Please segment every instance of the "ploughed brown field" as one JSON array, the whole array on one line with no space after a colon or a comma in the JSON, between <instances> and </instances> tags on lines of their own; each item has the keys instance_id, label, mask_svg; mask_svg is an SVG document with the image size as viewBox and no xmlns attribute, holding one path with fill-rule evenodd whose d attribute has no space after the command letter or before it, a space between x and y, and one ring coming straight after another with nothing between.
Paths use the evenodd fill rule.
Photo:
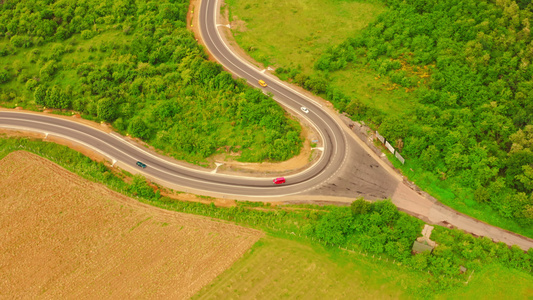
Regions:
<instances>
[{"instance_id":1,"label":"ploughed brown field","mask_svg":"<svg viewBox=\"0 0 533 300\"><path fill-rule=\"evenodd\" d=\"M47 298L54 299L115 298L122 299L154 298L165 299L188 298L233 264L239 258L262 236L261 232L196 216L168 211L149 206L110 190L103 186L86 180L38 156L21 151L10 154L0 161L0 298Z\"/></svg>"}]
</instances>

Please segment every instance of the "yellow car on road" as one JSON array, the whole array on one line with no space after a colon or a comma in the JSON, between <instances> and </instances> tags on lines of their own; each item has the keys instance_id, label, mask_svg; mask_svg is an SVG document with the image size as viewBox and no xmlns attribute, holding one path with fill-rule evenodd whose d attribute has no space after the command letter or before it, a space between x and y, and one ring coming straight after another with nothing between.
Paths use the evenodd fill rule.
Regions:
<instances>
[{"instance_id":1,"label":"yellow car on road","mask_svg":"<svg viewBox=\"0 0 533 300\"><path fill-rule=\"evenodd\" d=\"M260 80L258 81L259 85L261 85L263 87L267 87L268 86L266 82L264 80Z\"/></svg>"}]
</instances>

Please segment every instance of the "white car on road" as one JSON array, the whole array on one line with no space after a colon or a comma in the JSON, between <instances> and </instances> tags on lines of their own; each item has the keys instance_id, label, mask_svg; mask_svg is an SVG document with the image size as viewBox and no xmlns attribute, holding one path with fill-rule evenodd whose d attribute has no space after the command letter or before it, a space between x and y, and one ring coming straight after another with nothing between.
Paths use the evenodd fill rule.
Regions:
<instances>
[{"instance_id":1,"label":"white car on road","mask_svg":"<svg viewBox=\"0 0 533 300\"><path fill-rule=\"evenodd\" d=\"M309 113L309 110L305 107L301 107L301 109L304 113L308 114L306 113Z\"/></svg>"}]
</instances>

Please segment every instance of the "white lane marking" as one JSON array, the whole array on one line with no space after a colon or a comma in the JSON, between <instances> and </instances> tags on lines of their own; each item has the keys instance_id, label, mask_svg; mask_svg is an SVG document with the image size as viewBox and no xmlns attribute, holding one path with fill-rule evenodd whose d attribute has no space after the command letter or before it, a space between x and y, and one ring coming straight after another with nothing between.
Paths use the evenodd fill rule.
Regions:
<instances>
[{"instance_id":1,"label":"white lane marking","mask_svg":"<svg viewBox=\"0 0 533 300\"><path fill-rule=\"evenodd\" d=\"M134 149L161 162L180 168L184 170L196 172L198 174L206 174L210 171L205 171L188 168L169 162L154 155L144 149L131 144L124 140L121 136L117 136L115 132L110 132L109 135L113 137L117 140L128 146L129 148ZM49 125L58 128L67 129L73 131L78 132L102 142L107 145L119 152L127 156L133 160L137 160L138 159L118 149L105 141L101 140L94 136L87 134L82 131L68 127L63 127L59 125L32 120L20 119L14 119L17 120L22 120L26 122L30 122ZM1 113L8 113L14 115L20 114L37 116L39 115L20 112L10 112L6 111ZM75 123L85 127L92 130L97 130L98 132L105 133L92 127L79 123ZM62 120L66 122L73 122L73 121L47 116L39 116L44 117L53 118L58 120ZM235 177L239 177L234 175L218 174L218 176ZM1 117L0 115L0 119L9 120L13 120L13 118ZM46 132L38 130L31 130L36 132L46 133ZM77 139L71 138L74 140L78 141ZM104 153L103 150L99 152ZM90 149L96 149L95 147ZM257 179L258 181L261 179Z\"/></svg>"},{"instance_id":2,"label":"white lane marking","mask_svg":"<svg viewBox=\"0 0 533 300\"><path fill-rule=\"evenodd\" d=\"M251 66L247 63L243 61L238 57L233 54L220 36L220 34L217 29L216 32L223 44L232 56L250 67ZM281 85L293 92L308 100L317 104L322 107L320 104L315 102L314 100L310 99L306 96L296 91L289 88L282 83L279 85ZM304 116L306 119L312 123L319 133L324 141L325 141L325 139L322 130L316 126L316 124L309 119L305 116ZM251 77L255 77L250 74L244 70L235 65L232 65L235 67ZM215 47L219 52L221 54L231 63L231 59L230 61L218 48L214 42L213 44ZM330 129L332 133L334 132L331 128L321 117L317 115L317 117L323 121L326 126ZM117 151L131 158L133 158L131 156L123 152L108 144L110 146L116 150ZM275 90L279 93L286 97L286 98L291 99L291 97L289 97L275 88L272 89ZM332 158L332 160L334 160L336 156L338 147L335 147L335 152ZM282 103L287 107L289 107L285 102L278 99L278 102ZM214 20L216 20L216 8L213 14L214 16ZM212 37L211 36L207 30L208 37L213 41ZM335 135L333 134L334 140L335 138L335 143L333 144L337 144L337 140ZM317 161L317 165L324 157L322 155L319 161ZM307 170L301 173L300 174L308 172L311 169L307 169ZM301 104L296 101L292 100L297 103L301 106ZM164 160L158 158L161 162L162 161ZM343 161L346 159L346 152L345 154L345 158ZM325 172L324 171L324 169L323 171L318 174ZM206 17L207 15L207 9L206 11ZM327 143L323 143L326 145L327 147ZM153 157L155 156L151 155L149 156ZM146 153L148 152L144 151L142 151ZM165 161L164 161L165 163L169 163Z\"/></svg>"},{"instance_id":3,"label":"white lane marking","mask_svg":"<svg viewBox=\"0 0 533 300\"><path fill-rule=\"evenodd\" d=\"M146 150L129 143L119 136L112 132L109 135L120 141L131 149L134 149L144 154L165 164L170 165L182 170L191 171L199 175L204 176L205 174L209 174L209 171L196 170L172 163L152 154ZM78 133L78 132L86 136L90 137L103 143L133 160L139 160L131 155L118 149L114 146L96 137L75 129L58 125L32 120L22 119L23 121L32 123L43 124L58 128L65 129ZM290 179L301 174L305 174L311 168L319 162L317 162L310 168L300 173L291 175L285 177ZM229 178L243 178L242 176L238 176L226 174L217 174L217 176L221 176ZM267 178L254 178L246 177L248 180L260 182L264 181ZM94 147L90 146L91 149L96 150L106 156L111 157L110 155ZM17 114L36 115L32 114L15 112L6 112L15 115ZM70 139L85 145L86 144L74 138ZM13 118L0 117L0 119L9 120L13 120ZM89 126L80 124L91 130L97 130ZM211 183L207 180L200 180L198 182ZM180 177L178 178L193 180L188 177ZM44 133L46 132L39 130L30 130ZM234 186L230 184L223 184L223 186ZM67 122L72 122L72 121L60 119ZM17 120L22 120L20 119L14 119Z\"/></svg>"},{"instance_id":4,"label":"white lane marking","mask_svg":"<svg viewBox=\"0 0 533 300\"><path fill-rule=\"evenodd\" d=\"M223 163L219 163L215 162L216 168L212 171L210 172L214 174L218 172L217 171L219 167L219 166L223 165Z\"/></svg>"},{"instance_id":5,"label":"white lane marking","mask_svg":"<svg viewBox=\"0 0 533 300\"><path fill-rule=\"evenodd\" d=\"M267 69L263 69L262 71L259 71L264 74L266 70Z\"/></svg>"},{"instance_id":6,"label":"white lane marking","mask_svg":"<svg viewBox=\"0 0 533 300\"><path fill-rule=\"evenodd\" d=\"M232 52L227 45L224 40L221 36L219 31L215 30L219 39L226 49L232 56L251 69L256 71L254 66L243 60ZM309 101L314 103L321 107L323 106L319 103L286 85L278 79L276 78L275 82L279 84L285 88L290 91ZM208 30L206 30L207 34L213 45L226 60L232 64L234 68L236 68L240 70L251 77L257 78L234 64L223 54L214 42ZM302 106L300 103L294 100L275 88L269 87L272 89L278 92L278 93ZM216 15L218 4L217 0L213 0L215 1L215 8L213 12L213 20L216 20ZM329 124L324 121L321 117L315 114L330 130L333 133L334 133ZM348 143L343 129L338 126L341 132L343 138L346 142L346 148ZM322 137L323 142L325 140L321 130L312 122L316 129L318 129L319 133ZM339 125L335 121L333 117L329 116L329 115L328 111L322 110L326 115L328 115L336 125ZM338 145L337 138L335 134L333 134L334 143L336 145ZM335 147L335 152L332 158L333 161L337 154L338 147ZM281 100L275 98L278 102L282 103L287 107L289 106ZM346 151L342 162L344 163L348 154ZM207 21L207 16L208 8L205 14ZM327 142L323 144L327 147ZM211 0L207 0L208 3ZM320 160L323 159L323 155Z\"/></svg>"},{"instance_id":7,"label":"white lane marking","mask_svg":"<svg viewBox=\"0 0 533 300\"><path fill-rule=\"evenodd\" d=\"M322 105L302 94L297 91L293 90L292 89L287 87L285 84L278 82L279 84L292 92L297 94L311 102L315 103L322 107ZM246 62L245 62L231 52L228 47L220 36L220 33L216 29L217 34L222 42L222 43L226 48L233 56L233 57L237 59L246 65L251 66ZM323 140L325 140L322 131L316 125L316 124L306 117L304 116L309 121L312 123L319 132L319 133L322 137ZM250 74L244 70L235 65L232 65L235 67L251 77L255 77ZM219 52L223 56L231 63L231 60L227 59L227 58L218 48L214 42L213 44L214 46ZM323 121L326 126L330 129L332 133L334 132L331 128L321 117L317 115L317 117ZM291 97L289 97L275 88L272 89L276 91L277 91L284 96L289 99L291 99ZM335 147L335 152L332 158L332 160L334 160L337 154L337 148L339 147ZM335 134L333 134L333 135L335 142L334 144L337 144L337 139ZM278 100L278 102L285 104L286 107L290 107L287 104L282 101ZM216 10L215 8L214 15L214 20L216 20ZM131 157L123 152L115 148L118 151L124 154L129 157ZM343 162L346 160L347 154L346 152L344 157ZM209 33L209 31L207 31L208 36L210 37L211 41L213 41ZM322 155L319 161L323 159L325 157L323 156ZM341 128L341 131L344 137L344 133ZM309 169L305 171L301 173L306 173ZM295 102L299 104L297 101L293 100ZM207 15L207 9L206 11L206 17ZM326 142L325 144L324 142L325 146L327 146ZM328 114L327 112L324 113ZM150 156L154 157L153 155Z\"/></svg>"},{"instance_id":8,"label":"white lane marking","mask_svg":"<svg viewBox=\"0 0 533 300\"><path fill-rule=\"evenodd\" d=\"M138 151L143 153L143 154L152 158L153 159L163 163L167 165L170 165L178 169L189 171L197 174L202 176L208 173L210 173L213 171L203 170L199 170L186 167L172 162L164 159L151 153L135 144L130 143L121 136L114 132L108 134L129 147L134 148ZM267 177L259 178L254 178L243 176L227 174L223 174L217 173L217 176L236 179L243 178L260 181L264 180ZM317 161L310 167L302 172L291 175L285 176L287 178L292 178L302 174L304 174L314 167L319 161Z\"/></svg>"}]
</instances>

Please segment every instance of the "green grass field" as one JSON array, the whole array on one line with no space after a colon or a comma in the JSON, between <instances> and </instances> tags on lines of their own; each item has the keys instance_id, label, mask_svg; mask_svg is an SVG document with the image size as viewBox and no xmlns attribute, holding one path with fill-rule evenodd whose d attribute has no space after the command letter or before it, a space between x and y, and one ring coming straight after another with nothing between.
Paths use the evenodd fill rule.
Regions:
<instances>
[{"instance_id":1,"label":"green grass field","mask_svg":"<svg viewBox=\"0 0 533 300\"><path fill-rule=\"evenodd\" d=\"M267 236L256 244L246 255L212 283L197 294L194 298L199 299L278 299L282 298L305 299L346 299L365 298L370 299L409 298L408 289L420 285L427 281L427 276L423 273L410 272L391 263L378 263L375 259L340 251L328 251L320 246L313 246L300 242Z\"/></svg>"},{"instance_id":2,"label":"green grass field","mask_svg":"<svg viewBox=\"0 0 533 300\"><path fill-rule=\"evenodd\" d=\"M250 52L253 57L259 61L271 65L288 67L301 65L303 71L310 71L314 62L328 47L337 45L363 28L380 13L384 11L385 7L375 1L325 1L317 0L283 1L267 0L261 1L253 0L249 1L235 0L226 1L230 8L230 17L238 26L233 28L233 32L238 43L245 49L256 48Z\"/></svg>"},{"instance_id":3,"label":"green grass field","mask_svg":"<svg viewBox=\"0 0 533 300\"><path fill-rule=\"evenodd\" d=\"M487 266L482 272L473 274L468 285L455 291L445 293L438 295L437 299L513 299L533 299L533 275L505 268L498 265L492 266Z\"/></svg>"},{"instance_id":4,"label":"green grass field","mask_svg":"<svg viewBox=\"0 0 533 300\"><path fill-rule=\"evenodd\" d=\"M365 104L387 114L394 114L402 111L406 111L412 108L414 103L414 96L402 89L391 89L392 86L388 79L378 77L377 73L369 67L359 63L342 70L336 71L330 74L331 82L332 87L338 88L346 95L352 99L358 99Z\"/></svg>"},{"instance_id":5,"label":"green grass field","mask_svg":"<svg viewBox=\"0 0 533 300\"><path fill-rule=\"evenodd\" d=\"M229 269L198 293L193 299L279 299L283 298L298 299L416 299L424 298L453 299L526 299L533 296L533 276L525 273L505 268L498 265L491 266L479 273L472 274L469 285L442 292L432 292L431 275L397 266L393 263L335 249L327 249L321 246L314 246L301 242L268 236L261 240L242 258Z\"/></svg>"},{"instance_id":6,"label":"green grass field","mask_svg":"<svg viewBox=\"0 0 533 300\"><path fill-rule=\"evenodd\" d=\"M331 0L327 1L313 0L289 1L256 1L231 0L226 2L229 6L230 17L235 25L232 30L237 43L250 54L253 58L266 66L300 68L303 73L310 74L317 58L330 47L338 45L362 30L381 13L386 10L385 6L378 1L345 1ZM390 113L407 110L411 107L412 96L401 89L387 90L391 84L382 79L375 80L378 75L375 71L358 64L342 70L330 73L331 85L339 89L346 95L352 98L356 98L368 105L386 113Z\"/></svg>"}]
</instances>

